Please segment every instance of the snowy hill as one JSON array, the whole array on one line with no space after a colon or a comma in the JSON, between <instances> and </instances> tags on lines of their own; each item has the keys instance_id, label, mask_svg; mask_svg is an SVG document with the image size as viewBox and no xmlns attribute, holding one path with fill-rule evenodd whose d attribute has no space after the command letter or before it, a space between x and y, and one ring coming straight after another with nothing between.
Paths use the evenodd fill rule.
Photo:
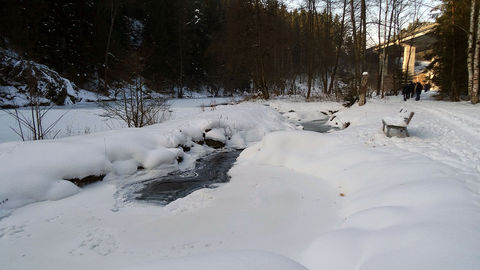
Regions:
<instances>
[{"instance_id":1,"label":"snowy hill","mask_svg":"<svg viewBox=\"0 0 480 270\"><path fill-rule=\"evenodd\" d=\"M27 106L30 102L29 85L36 85L40 97L41 103L62 105L66 104L70 104L78 102L95 101L99 99L98 95L78 87L71 81L63 77L55 71L44 65L24 59L16 53L7 49L0 48L0 107L5 108ZM102 100L106 97L100 97Z\"/></svg>"}]
</instances>

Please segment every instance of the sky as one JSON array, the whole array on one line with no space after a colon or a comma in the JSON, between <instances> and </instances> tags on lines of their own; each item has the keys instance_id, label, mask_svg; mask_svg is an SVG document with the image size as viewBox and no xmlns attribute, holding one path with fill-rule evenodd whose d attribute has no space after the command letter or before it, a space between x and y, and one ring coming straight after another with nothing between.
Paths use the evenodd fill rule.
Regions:
<instances>
[{"instance_id":1,"label":"sky","mask_svg":"<svg viewBox=\"0 0 480 270\"><path fill-rule=\"evenodd\" d=\"M415 12L408 12L410 18L406 18L405 25L402 27L407 27L409 22L413 21L414 17L418 17L422 21L428 21L432 22L436 19L433 16L432 9L440 4L442 2L439 0L407 0L412 6L416 3L420 5L419 9L418 16L414 16ZM367 15L370 19L367 20L372 23L374 20L378 20L378 0L367 0L366 2L368 7L367 10ZM369 26L369 33L371 33L370 37L368 37L367 43L372 46L378 43L378 33L377 24L371 23ZM288 5L291 9L298 8L304 6L305 0L284 0L284 3ZM335 12L342 13L342 4L333 5ZM321 0L317 0L320 11L325 1ZM386 3L386 0L382 1Z\"/></svg>"}]
</instances>

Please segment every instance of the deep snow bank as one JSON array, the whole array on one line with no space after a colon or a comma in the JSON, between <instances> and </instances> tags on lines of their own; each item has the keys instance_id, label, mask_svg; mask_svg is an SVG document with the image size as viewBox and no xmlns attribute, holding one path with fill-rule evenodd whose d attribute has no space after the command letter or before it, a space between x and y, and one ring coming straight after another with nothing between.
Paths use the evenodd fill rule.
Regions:
<instances>
[{"instance_id":1,"label":"deep snow bank","mask_svg":"<svg viewBox=\"0 0 480 270\"><path fill-rule=\"evenodd\" d=\"M241 104L234 106L220 106L215 110L197 114L187 119L178 120L140 129L126 129L67 138L52 141L20 142L0 144L0 203L0 216L5 215L9 210L26 204L44 200L55 200L74 194L80 190L75 185L62 179L80 178L90 175L107 175L106 180L116 179L118 175L128 175L134 173L139 166L148 170L155 169L166 172L180 168L191 167L197 157L209 151L207 147L194 143L202 140L205 131L214 130L217 138L223 140L227 147L244 148L253 142L258 141L267 133L278 130L291 129L290 125L284 123L278 113L264 106L255 104ZM192 146L192 152L185 153L179 145ZM177 160L180 156L185 161L179 164Z\"/></svg>"},{"instance_id":2,"label":"deep snow bank","mask_svg":"<svg viewBox=\"0 0 480 270\"><path fill-rule=\"evenodd\" d=\"M407 152L392 147L372 148L360 143L356 143L343 134L319 134L311 132L277 132L265 136L261 142L245 150L239 158L240 162L247 161L253 164L281 166L318 177L327 182L338 191L344 200L340 213L344 220L339 227L317 238L305 253L301 262L310 269L473 269L480 264L479 252L480 248L480 215L474 194L469 191L458 177L454 168L442 165L421 155Z\"/></svg>"},{"instance_id":3,"label":"deep snow bank","mask_svg":"<svg viewBox=\"0 0 480 270\"><path fill-rule=\"evenodd\" d=\"M159 269L178 270L189 270L193 269L204 270L243 270L247 269L252 270L258 269L293 270L306 270L306 268L290 259L276 254L258 251L233 251L227 252L219 252L187 257L179 259L161 260L148 264L135 266L127 269L132 270L155 270Z\"/></svg>"}]
</instances>

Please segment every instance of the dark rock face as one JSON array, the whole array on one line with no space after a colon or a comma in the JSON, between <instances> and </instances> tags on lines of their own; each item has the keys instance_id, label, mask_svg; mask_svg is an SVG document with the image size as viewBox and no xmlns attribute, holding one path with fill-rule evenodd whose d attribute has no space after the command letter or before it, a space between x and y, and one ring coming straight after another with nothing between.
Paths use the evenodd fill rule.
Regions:
<instances>
[{"instance_id":1,"label":"dark rock face","mask_svg":"<svg viewBox=\"0 0 480 270\"><path fill-rule=\"evenodd\" d=\"M205 143L206 145L215 149L219 149L225 147L225 143L211 139L205 139Z\"/></svg>"},{"instance_id":2,"label":"dark rock face","mask_svg":"<svg viewBox=\"0 0 480 270\"><path fill-rule=\"evenodd\" d=\"M199 140L201 141L195 141L193 142L199 145L204 145L205 143L205 141L203 140Z\"/></svg>"},{"instance_id":3,"label":"dark rock face","mask_svg":"<svg viewBox=\"0 0 480 270\"><path fill-rule=\"evenodd\" d=\"M93 175L89 175L89 176L82 178L64 179L71 182L79 187L83 187L103 180L105 176L106 175L98 175L100 176Z\"/></svg>"},{"instance_id":4,"label":"dark rock face","mask_svg":"<svg viewBox=\"0 0 480 270\"><path fill-rule=\"evenodd\" d=\"M185 152L189 152L191 150L191 146L181 145L178 146L181 147L184 153Z\"/></svg>"},{"instance_id":5,"label":"dark rock face","mask_svg":"<svg viewBox=\"0 0 480 270\"><path fill-rule=\"evenodd\" d=\"M29 106L29 97L33 96L46 99L46 105L52 104L61 105L72 103L83 100L78 94L81 89L72 82L47 66L25 59L14 52L0 47L0 85L4 87L0 91L0 107L5 108L14 107ZM15 97L22 99L21 103L17 104Z\"/></svg>"}]
</instances>

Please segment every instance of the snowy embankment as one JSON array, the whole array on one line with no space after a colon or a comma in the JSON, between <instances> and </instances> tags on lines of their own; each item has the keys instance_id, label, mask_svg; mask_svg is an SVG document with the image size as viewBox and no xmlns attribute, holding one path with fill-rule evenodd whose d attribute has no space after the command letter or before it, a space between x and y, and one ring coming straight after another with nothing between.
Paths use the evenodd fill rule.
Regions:
<instances>
[{"instance_id":1,"label":"snowy embankment","mask_svg":"<svg viewBox=\"0 0 480 270\"><path fill-rule=\"evenodd\" d=\"M44 191L57 185L56 177L65 177L67 160L75 158L85 166L87 159L95 158L103 163L97 170L110 169L106 181L86 188L72 196L60 200L39 202L20 207L0 221L0 269L81 269L90 268L115 269L300 269L426 269L480 269L480 169L478 161L480 149L478 107L461 103L425 101L404 103L399 96L382 100L370 100L365 106L346 109L335 103L314 103L271 101L269 107L250 103L233 106L222 106L215 110L182 117L147 129L114 131L59 140L55 142L1 144L0 162L12 168L1 168L2 182L24 191L33 190L24 183L35 183L36 175L15 184L19 174L28 178L26 170L15 164L14 157L26 159L22 164L41 161L44 156L53 157L50 169L36 168L40 175L52 178L42 180ZM122 187L125 183L142 177L142 173L132 173L137 165L163 165L154 168L162 172L192 166L194 159L208 151L204 146L195 146L188 154L175 147L182 142L191 142L202 136L202 132L211 128L216 139L224 132L232 140L226 140L231 147L247 146L230 172L231 181L214 189L201 189L164 207L122 200ZM338 109L336 120L352 122L348 129L328 134L294 130L293 124L323 117L322 111ZM416 112L409 126L410 138L386 138L381 129L381 118L397 114L401 107ZM34 149L43 144L41 151L67 146L56 158L52 152L38 153ZM16 178L3 178L4 172L17 172ZM175 158L181 153L185 160L179 165ZM71 149L78 148L81 154L74 157ZM273 108L285 114L283 119Z\"/></svg>"},{"instance_id":2,"label":"snowy embankment","mask_svg":"<svg viewBox=\"0 0 480 270\"><path fill-rule=\"evenodd\" d=\"M107 119L100 116L104 111L100 108L98 104L90 102L91 103L79 103L71 105L59 106L55 106L45 114L43 120L44 126L48 126L61 117L61 119L55 127L52 133L58 132L57 138L76 136L105 131L122 129L127 127L125 122L115 119ZM171 114L169 119L176 120L174 119L188 118L194 114L202 113L202 107L207 111L211 110L211 105L224 104L240 99L238 98L207 98L186 99L170 99L166 102L170 107ZM0 110L0 143L20 140L20 138L12 129L17 129L18 124L15 119L2 110ZM30 119L30 107L18 108L19 113L23 114L28 119Z\"/></svg>"},{"instance_id":3,"label":"snowy embankment","mask_svg":"<svg viewBox=\"0 0 480 270\"><path fill-rule=\"evenodd\" d=\"M321 181L329 183L343 199L338 212L343 220L338 227L317 237L306 251L300 261L310 269L359 269L385 269L386 264L391 269L472 269L480 264L479 251L480 232L478 228L480 216L473 194L461 184L462 177L456 176L456 169L441 166L425 157L388 147L382 149L372 148L360 143L346 143L342 136L334 135L320 135L308 132L286 132L267 135L261 143L244 151L239 160L256 164L283 167L317 177ZM281 146L282 156L277 152Z\"/></svg>"},{"instance_id":4,"label":"snowy embankment","mask_svg":"<svg viewBox=\"0 0 480 270\"><path fill-rule=\"evenodd\" d=\"M32 142L16 142L0 144L0 202L0 216L5 215L9 210L31 203L46 200L56 200L77 193L80 189L65 179L81 178L91 175L106 175L106 180L123 175L130 175L136 172L139 166L149 170L157 169L163 173L180 168L186 168L193 166L195 159L209 151L207 147L195 143L203 140L205 131L212 130L206 133L207 139L211 132L218 140L224 141L227 147L244 149L248 144L259 140L267 133L277 130L282 130L291 127L284 123L278 114L260 105L245 104L236 106L224 107L220 106L214 111L210 111L191 116L189 120L173 120L159 125L141 129L128 129L98 133L50 141ZM194 147L192 153L185 153L180 146ZM186 161L180 164L176 161L180 158Z\"/></svg>"}]
</instances>

